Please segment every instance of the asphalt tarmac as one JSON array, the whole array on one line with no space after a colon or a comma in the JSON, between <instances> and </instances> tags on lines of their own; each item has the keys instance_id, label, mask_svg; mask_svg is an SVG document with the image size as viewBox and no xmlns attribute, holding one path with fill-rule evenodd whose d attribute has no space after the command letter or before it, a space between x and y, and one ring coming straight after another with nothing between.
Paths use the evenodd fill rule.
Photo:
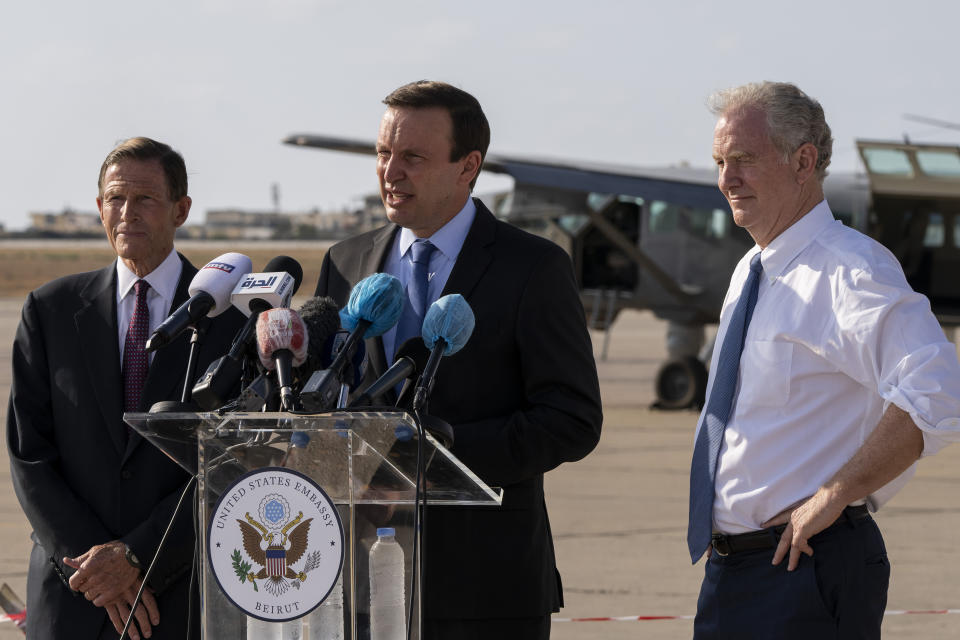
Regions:
<instances>
[{"instance_id":1,"label":"asphalt tarmac","mask_svg":"<svg viewBox=\"0 0 960 640\"><path fill-rule=\"evenodd\" d=\"M552 637L557 640L690 639L694 612L703 563L691 567L685 544L689 463L697 414L689 411L669 412L651 411L654 375L664 355L665 324L646 312L624 312L615 324L609 341L607 361L598 362L605 416L600 446L583 461L564 465L546 475L547 501L565 595L565 608L555 616ZM956 532L960 530L960 446L955 445L922 462L909 485L875 516L884 534L893 572L883 638L960 639L960 554ZM0 578L25 599L30 527L21 511L10 482L7 455L0 455ZM19 317L20 300L0 299L0 416L5 429L10 372L10 347ZM567 618L666 617L658 620L610 621L571 621ZM0 623L0 640L24 637L11 623ZM595 354L601 354L604 334L593 332ZM899 611L940 611L952 609L955 613L895 613Z\"/></svg>"}]
</instances>

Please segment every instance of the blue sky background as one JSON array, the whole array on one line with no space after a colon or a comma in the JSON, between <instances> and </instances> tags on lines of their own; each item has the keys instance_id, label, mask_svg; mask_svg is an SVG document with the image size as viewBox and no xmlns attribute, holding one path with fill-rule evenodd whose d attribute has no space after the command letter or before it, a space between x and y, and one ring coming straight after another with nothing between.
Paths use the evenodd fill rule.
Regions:
<instances>
[{"instance_id":1,"label":"blue sky background","mask_svg":"<svg viewBox=\"0 0 960 640\"><path fill-rule=\"evenodd\" d=\"M273 0L269 3L240 0L4 3L0 11L0 136L3 197L0 222L13 230L27 225L27 212L71 208L93 212L99 162L119 139L142 134L166 141L184 154L191 180L192 222L201 222L205 209L231 207L272 208L271 184L278 183L284 210L339 207L375 189L373 158L287 147L279 141L292 132L306 132L374 139L383 108L380 100L396 86L421 78L446 80L474 94L483 104L493 130L491 151L646 166L686 163L709 167L713 122L704 102L713 90L761 79L792 81L822 102L836 139L834 171L857 170L854 138L900 138L906 133L915 141L959 143L960 133L904 120L905 112L960 122L957 33L960 2L696 2L533 2L489 0L485 3ZM510 185L507 179L481 177L480 193Z\"/></svg>"}]
</instances>

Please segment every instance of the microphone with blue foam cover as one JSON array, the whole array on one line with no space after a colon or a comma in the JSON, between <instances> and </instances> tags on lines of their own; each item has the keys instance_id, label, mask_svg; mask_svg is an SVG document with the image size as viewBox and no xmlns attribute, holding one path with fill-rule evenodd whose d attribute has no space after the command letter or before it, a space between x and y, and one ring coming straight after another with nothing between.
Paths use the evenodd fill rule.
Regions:
<instances>
[{"instance_id":1,"label":"microphone with blue foam cover","mask_svg":"<svg viewBox=\"0 0 960 640\"><path fill-rule=\"evenodd\" d=\"M361 338L371 338L379 336L394 326L398 321L402 312L405 299L405 290L397 277L384 273L375 273L357 283L351 291L347 304L340 311L341 326L351 332L362 330Z\"/></svg>"},{"instance_id":2,"label":"microphone with blue foam cover","mask_svg":"<svg viewBox=\"0 0 960 640\"><path fill-rule=\"evenodd\" d=\"M437 299L428 309L425 315L421 333L425 346L430 350L430 356L419 379L414 396L413 405L414 411L425 409L427 399L432 390L437 369L442 357L455 354L467 343L475 327L475 317L471 307L460 294L450 294Z\"/></svg>"},{"instance_id":3,"label":"microphone with blue foam cover","mask_svg":"<svg viewBox=\"0 0 960 640\"><path fill-rule=\"evenodd\" d=\"M300 396L304 407L311 411L320 411L333 408L339 385L344 381L344 369L347 362L356 353L356 345L365 338L373 338L381 335L396 324L402 312L405 295L404 288L396 277L383 273L375 273L357 283L351 291L347 304L339 312L341 324L349 333L341 348L327 369L315 372L304 386Z\"/></svg>"}]
</instances>

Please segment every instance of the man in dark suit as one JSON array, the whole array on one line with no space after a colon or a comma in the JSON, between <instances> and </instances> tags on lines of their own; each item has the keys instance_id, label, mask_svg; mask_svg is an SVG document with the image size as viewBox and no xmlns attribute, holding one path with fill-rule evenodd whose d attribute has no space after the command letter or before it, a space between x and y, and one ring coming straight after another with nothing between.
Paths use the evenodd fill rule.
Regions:
<instances>
[{"instance_id":1,"label":"man in dark suit","mask_svg":"<svg viewBox=\"0 0 960 640\"><path fill-rule=\"evenodd\" d=\"M174 230L186 221L191 203L183 158L168 146L143 137L124 141L108 155L101 168L97 203L104 228L119 260L104 269L57 279L28 294L14 343L7 433L14 487L34 531L27 587L28 633L29 638L116 638L189 475L123 423L123 411L146 411L156 400L179 399L187 363L188 338L186 334L151 356L143 351L143 339L174 309L188 299L188 287L197 270L173 249ZM178 639L198 636L198 619L189 617L189 578L195 541L189 507L180 516L150 578L130 636ZM201 348L199 368L225 352L243 317L230 309L213 320Z\"/></svg>"},{"instance_id":2,"label":"man in dark suit","mask_svg":"<svg viewBox=\"0 0 960 640\"><path fill-rule=\"evenodd\" d=\"M562 592L544 499L543 474L562 463L583 458L599 441L602 415L595 361L569 257L556 245L495 219L482 203L469 197L489 142L489 126L478 102L470 95L445 83L421 81L397 89L383 101L388 107L382 120L377 145L380 191L391 224L333 246L325 257L316 295L329 295L343 305L356 281L379 270L399 276L413 298L418 276L415 260L423 259L427 303L449 293L463 294L476 315L475 331L461 352L442 359L429 405L430 413L452 424L455 437L453 453L487 483L506 489L501 508L429 508L425 538L425 639L516 638L526 640L550 637L550 614L562 607ZM366 345L374 376L383 371L404 339L418 334L423 311L408 301L399 325ZM415 258L417 243L429 243L425 258Z\"/></svg>"}]
</instances>

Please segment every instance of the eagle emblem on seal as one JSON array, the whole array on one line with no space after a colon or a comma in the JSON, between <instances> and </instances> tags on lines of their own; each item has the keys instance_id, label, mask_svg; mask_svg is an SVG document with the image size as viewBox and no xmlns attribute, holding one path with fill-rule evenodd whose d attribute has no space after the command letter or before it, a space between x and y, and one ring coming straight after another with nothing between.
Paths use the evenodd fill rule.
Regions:
<instances>
[{"instance_id":1,"label":"eagle emblem on seal","mask_svg":"<svg viewBox=\"0 0 960 640\"><path fill-rule=\"evenodd\" d=\"M257 591L257 580L262 581L264 588L270 593L276 596L283 594L290 588L298 588L306 581L308 572L320 565L321 555L319 551L308 554L309 534L312 517L304 520L302 510L294 518L287 502L280 494L271 494L261 501L257 519L247 512L244 520L236 519L242 535L243 550L251 562L260 567L255 573L252 565L244 560L238 548L233 551L233 567L241 582L249 581ZM304 564L299 571L294 566L306 555Z\"/></svg>"}]
</instances>

